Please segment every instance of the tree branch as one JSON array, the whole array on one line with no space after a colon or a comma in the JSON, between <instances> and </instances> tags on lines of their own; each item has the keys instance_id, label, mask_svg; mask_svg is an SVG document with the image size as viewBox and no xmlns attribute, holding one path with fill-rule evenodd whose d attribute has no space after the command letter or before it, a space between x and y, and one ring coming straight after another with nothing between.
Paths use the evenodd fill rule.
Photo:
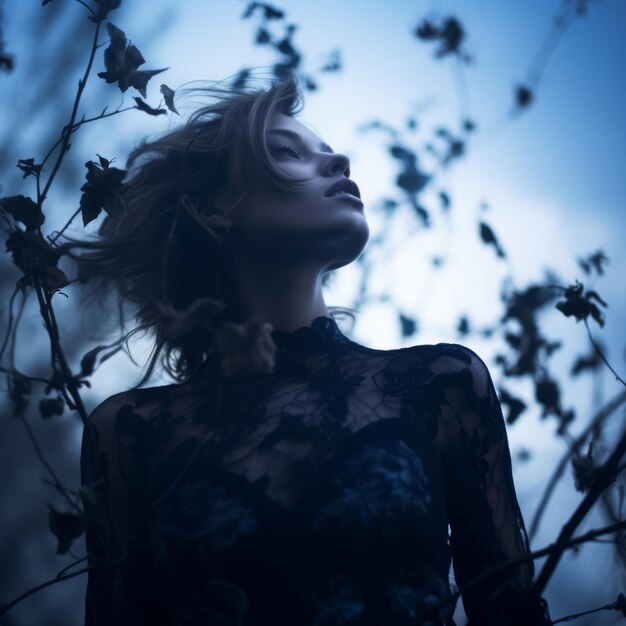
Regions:
<instances>
[{"instance_id":1,"label":"tree branch","mask_svg":"<svg viewBox=\"0 0 626 626\"><path fill-rule=\"evenodd\" d=\"M591 433L597 428L618 408L626 402L626 391L622 391L598 411L587 427L571 444L566 452L561 459L545 489L532 521L529 533L530 540L536 534L541 520L550 499L557 484L567 467L568 462L573 455L578 452Z\"/></svg>"},{"instance_id":2,"label":"tree branch","mask_svg":"<svg viewBox=\"0 0 626 626\"><path fill-rule=\"evenodd\" d=\"M558 619L552 622L553 625L562 622L571 621L580 617L604 610L622 610L620 599L619 596L616 601L610 604L587 611L582 612L566 616Z\"/></svg>"},{"instance_id":3,"label":"tree branch","mask_svg":"<svg viewBox=\"0 0 626 626\"><path fill-rule=\"evenodd\" d=\"M101 22L97 20L92 47L88 62L83 78L79 80L78 88L69 122L67 126L67 131L63 134L63 143L58 157L55 163L52 171L43 191L38 197L38 204L40 208L47 195L51 185L59 169L65 153L68 148L71 135L71 129L73 128L80 100L90 73L97 47L97 41L100 29Z\"/></svg>"},{"instance_id":4,"label":"tree branch","mask_svg":"<svg viewBox=\"0 0 626 626\"><path fill-rule=\"evenodd\" d=\"M84 513L69 495L51 466L47 461L26 418L24 414L20 412L19 417L25 428L31 442L35 450L37 456L49 473L53 480L54 485L58 490L70 504L73 509L82 517L84 517Z\"/></svg>"},{"instance_id":5,"label":"tree branch","mask_svg":"<svg viewBox=\"0 0 626 626\"><path fill-rule=\"evenodd\" d=\"M479 575L468 581L454 592L446 599L431 607L418 618L422 620L455 601L462 595L496 575L506 570L512 569L529 561L544 557L557 550L561 551L592 540L598 536L615 532L626 527L626 519L613 524L602 528L592 530L576 538L565 540L560 539L556 542L536 551L531 552L524 556L500 562L489 568Z\"/></svg>"},{"instance_id":6,"label":"tree branch","mask_svg":"<svg viewBox=\"0 0 626 626\"><path fill-rule=\"evenodd\" d=\"M620 440L605 463L598 469L589 491L562 529L557 540L557 545L564 547L588 512L604 490L613 482L618 464L626 452L626 429ZM541 595L558 564L565 548L558 548L551 553L533 587L533 591Z\"/></svg>"},{"instance_id":7,"label":"tree branch","mask_svg":"<svg viewBox=\"0 0 626 626\"><path fill-rule=\"evenodd\" d=\"M76 576L95 568L95 564L90 565L73 573L62 575L56 574L58 575L25 592L10 602L1 606L0 607L0 616L4 615L7 611L27 597L48 586Z\"/></svg>"}]
</instances>

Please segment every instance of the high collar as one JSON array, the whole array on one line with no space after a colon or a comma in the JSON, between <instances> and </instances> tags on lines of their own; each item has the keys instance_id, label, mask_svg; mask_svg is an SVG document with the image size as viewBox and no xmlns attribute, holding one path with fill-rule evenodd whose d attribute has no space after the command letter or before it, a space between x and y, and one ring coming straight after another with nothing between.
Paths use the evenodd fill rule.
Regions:
<instances>
[{"instance_id":1,"label":"high collar","mask_svg":"<svg viewBox=\"0 0 626 626\"><path fill-rule=\"evenodd\" d=\"M353 342L341 332L334 318L322 315L312 321L310 326L303 326L293 331L276 330L271 333L271 337L277 348L275 356L275 373L288 373L307 372L302 361L319 355L335 353ZM210 375L219 364L219 358L214 351L204 363L193 377ZM257 378L258 374L243 373L235 376L236 380L250 377Z\"/></svg>"},{"instance_id":2,"label":"high collar","mask_svg":"<svg viewBox=\"0 0 626 626\"><path fill-rule=\"evenodd\" d=\"M270 334L277 347L276 362L286 359L290 361L313 357L325 352L333 352L352 342L340 330L334 318L327 316L319 316L313 320L310 326L303 326L291 332L276 330Z\"/></svg>"}]
</instances>

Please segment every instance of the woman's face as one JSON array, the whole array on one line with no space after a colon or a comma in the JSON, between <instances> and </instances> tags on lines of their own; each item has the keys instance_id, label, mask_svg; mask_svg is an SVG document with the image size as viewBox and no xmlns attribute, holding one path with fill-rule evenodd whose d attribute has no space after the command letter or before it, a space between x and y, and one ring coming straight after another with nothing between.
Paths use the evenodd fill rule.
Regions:
<instances>
[{"instance_id":1,"label":"woman's face","mask_svg":"<svg viewBox=\"0 0 626 626\"><path fill-rule=\"evenodd\" d=\"M244 199L232 214L238 233L238 239L250 253L264 261L277 260L314 260L325 271L348 264L360 255L369 237L369 229L364 213L363 203L344 193L334 196L326 196L331 185L350 177L350 164L347 156L335 152L315 134L298 121L284 114L279 114L268 132L267 142L276 165L289 175L306 180L286 190L278 189L268 181L257 182L250 186Z\"/></svg>"}]
</instances>

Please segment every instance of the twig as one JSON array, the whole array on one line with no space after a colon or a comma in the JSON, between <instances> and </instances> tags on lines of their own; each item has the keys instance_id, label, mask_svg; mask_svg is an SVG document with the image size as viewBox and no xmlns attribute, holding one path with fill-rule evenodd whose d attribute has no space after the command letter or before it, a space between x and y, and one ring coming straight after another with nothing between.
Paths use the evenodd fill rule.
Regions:
<instances>
[{"instance_id":1,"label":"twig","mask_svg":"<svg viewBox=\"0 0 626 626\"><path fill-rule=\"evenodd\" d=\"M25 428L35 450L37 456L52 477L54 485L81 517L85 517L83 512L69 495L67 492L51 466L46 459L27 420L23 412L20 412L18 416Z\"/></svg>"},{"instance_id":2,"label":"twig","mask_svg":"<svg viewBox=\"0 0 626 626\"><path fill-rule=\"evenodd\" d=\"M571 621L580 617L604 610L619 610L619 598L618 600L610 604L587 611L582 612L566 616L558 619L552 622L553 625L562 622Z\"/></svg>"},{"instance_id":3,"label":"twig","mask_svg":"<svg viewBox=\"0 0 626 626\"><path fill-rule=\"evenodd\" d=\"M626 450L626 429L620 440L605 463L598 469L589 491L560 532L557 544L564 546L604 490L610 485L613 480L616 469ZM541 595L560 560L564 549L556 549L548 558L539 576L533 586L533 591Z\"/></svg>"},{"instance_id":4,"label":"twig","mask_svg":"<svg viewBox=\"0 0 626 626\"><path fill-rule=\"evenodd\" d=\"M604 406L598 412L584 431L573 441L564 455L561 459L545 489L532 521L529 533L529 537L532 539L538 529L539 525L548 503L557 484L567 467L568 462L572 455L576 453L582 446L592 432L600 425L618 408L626 402L626 391L622 391Z\"/></svg>"},{"instance_id":5,"label":"twig","mask_svg":"<svg viewBox=\"0 0 626 626\"><path fill-rule=\"evenodd\" d=\"M584 323L590 340L598 354L603 361L609 369L615 376L617 380L626 386L626 382L621 378L609 363L602 352L600 348L595 341L592 336L588 324L587 319L584 319Z\"/></svg>"},{"instance_id":6,"label":"twig","mask_svg":"<svg viewBox=\"0 0 626 626\"><path fill-rule=\"evenodd\" d=\"M56 576L58 577L62 575L69 569L82 562L89 559L89 555L86 556L81 558L80 558L73 562L68 565L58 572Z\"/></svg>"},{"instance_id":7,"label":"twig","mask_svg":"<svg viewBox=\"0 0 626 626\"><path fill-rule=\"evenodd\" d=\"M60 231L56 232L53 237L48 237L49 242L53 245L56 241L63 233L69 226L76 216L81 212L82 208L80 206L72 215L66 223L61 229Z\"/></svg>"},{"instance_id":8,"label":"twig","mask_svg":"<svg viewBox=\"0 0 626 626\"><path fill-rule=\"evenodd\" d=\"M4 615L8 610L27 597L48 586L76 576L88 571L94 568L96 564L91 564L91 565L72 573L60 576L58 575L25 592L10 602L1 606L0 607L0 616Z\"/></svg>"},{"instance_id":9,"label":"twig","mask_svg":"<svg viewBox=\"0 0 626 626\"><path fill-rule=\"evenodd\" d=\"M13 307L14 301L18 293L21 291L17 285L9 299L8 309L9 313L8 325L7 329L2 345L0 349L0 362L3 355L11 335L11 331L12 329L14 316L13 315Z\"/></svg>"},{"instance_id":10,"label":"twig","mask_svg":"<svg viewBox=\"0 0 626 626\"><path fill-rule=\"evenodd\" d=\"M432 606L418 618L422 620L444 607L454 602L462 595L489 579L505 570L514 568L529 561L541 558L557 550L564 550L594 539L595 537L615 532L626 527L626 519L602 528L592 530L578 537L564 541L560 540L539 550L531 552L523 556L498 563L483 572L465 583L447 598Z\"/></svg>"},{"instance_id":11,"label":"twig","mask_svg":"<svg viewBox=\"0 0 626 626\"><path fill-rule=\"evenodd\" d=\"M97 20L92 47L87 66L82 79L79 79L78 88L71 115L67 128L69 129L64 133L63 142L59 155L54 165L53 169L41 195L38 198L38 205L41 206L45 199L52 183L59 169L65 153L67 151L72 127L73 127L81 97L85 87L93 62L97 46L97 41L100 29L101 22Z\"/></svg>"},{"instance_id":12,"label":"twig","mask_svg":"<svg viewBox=\"0 0 626 626\"><path fill-rule=\"evenodd\" d=\"M53 368L55 355L59 362L64 379L72 400L75 410L77 410L84 424L86 424L88 418L87 413L77 387L76 381L62 349L60 342L59 332L53 307L50 301L49 291L47 287L45 275L42 275L45 289L44 289L35 275L35 288L41 311L50 339L53 358Z\"/></svg>"},{"instance_id":13,"label":"twig","mask_svg":"<svg viewBox=\"0 0 626 626\"><path fill-rule=\"evenodd\" d=\"M61 135L48 151L46 155L40 164L41 169L42 168L58 146L63 142L68 132L72 134L76 132L82 125L113 116L129 110L136 110L138 107L132 106L133 107L120 108L108 113L104 113L108 107L104 108L102 113L91 118L84 118L79 121L74 123L69 131L68 130L69 124L64 127L61 132Z\"/></svg>"},{"instance_id":14,"label":"twig","mask_svg":"<svg viewBox=\"0 0 626 626\"><path fill-rule=\"evenodd\" d=\"M561 15L557 15L554 21L552 28L548 33L541 45L535 57L531 63L528 70L528 80L536 88L539 82L541 74L544 70L550 58L554 53L559 42L570 25L576 18L576 14L573 12L568 16L568 8L565 8Z\"/></svg>"}]
</instances>

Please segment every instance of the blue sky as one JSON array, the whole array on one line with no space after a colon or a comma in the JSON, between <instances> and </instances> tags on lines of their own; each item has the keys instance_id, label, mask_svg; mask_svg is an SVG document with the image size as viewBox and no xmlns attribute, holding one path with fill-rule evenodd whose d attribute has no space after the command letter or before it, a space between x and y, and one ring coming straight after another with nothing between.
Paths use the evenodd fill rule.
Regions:
<instances>
[{"instance_id":1,"label":"blue sky","mask_svg":"<svg viewBox=\"0 0 626 626\"><path fill-rule=\"evenodd\" d=\"M468 33L465 47L477 62L461 69L468 86L471 117L478 125L466 157L437 175L436 183L424 193L424 204L433 209L435 228L399 243L415 225L414 215L405 207L390 229L396 250L393 262L372 277L372 292L390 294L403 311L418 318L420 332L412 343L458 342L454 329L461 311L480 324L490 324L499 308L499 282L510 271L519 287L541 279L545 267L553 268L566 284L585 279L575 259L602 247L609 258L606 277L593 285L609 304L606 327L593 333L605 342L610 360L620 373L626 371L626 291L621 271L626 263L626 183L625 179L626 105L626 4L620 0L590 1L587 15L574 21L557 46L542 75L534 104L514 122L509 119L514 84L527 80L527 72L562 3L556 1L506 2L492 0L353 2L285 0L277 4L299 28L295 40L305 54L305 69L312 70L322 64L331 50L341 48L344 67L339 74L322 74L319 93L308 93L301 119L338 151L346 152L352 160L352 176L360 186L373 237L384 220L375 204L384 196L395 196L396 165L387 156L385 135L359 132L358 128L375 118L403 129L408 116L417 113L418 132L403 131L402 139L415 150L431 139L436 125L458 128L459 103L452 60L433 60L433 45L418 41L411 32L428 14L457 15ZM111 14L111 22L122 28L147 58L146 68L170 67L149 84L147 102L157 105L161 81L175 88L190 80L218 80L246 66L271 65L275 55L252 44L254 22L240 20L246 3L238 0L154 0L149 3L126 0L122 9ZM29 96L20 60L51 41L63 42L63 22L49 32L36 33L29 27L32 11L47 10L38 3L4 1L4 40L17 60L15 73L1 79L0 132L5 132L20 119L15 93ZM174 117L153 118L134 111L85 128L72 146L90 160L95 145L98 152L123 164L129 149L146 134L162 132L179 121ZM509 432L513 451L524 445L538 451L534 467L517 466L523 510L532 511L538 488L563 447L551 437L555 427L534 417ZM378 349L403 345L394 310L381 304L363 309L353 333L355 340ZM585 328L556 314L544 320L548 329L567 343L554 363L564 371L585 344ZM491 207L482 215L495 229L510 259L505 265L477 240L478 206L485 201ZM88 114L119 103L119 92L93 75L84 98ZM349 305L354 293L355 269L349 266L340 270L326 297L327 305ZM112 360L100 370L99 388L112 393L122 388L131 366ZM14 159L31 156L28 143L47 121L43 105L16 140ZM49 230L61 226L77 201L60 188L50 199L59 209L48 217ZM582 610L605 598L599 582L589 579L581 587L578 605L562 604L563 609ZM591 383L583 381L569 389L566 404L588 407ZM3 194L26 193L17 172L2 173ZM453 200L449 223L436 211L438 190L445 189ZM464 341L491 363L493 345L472 337ZM429 258L445 250L446 267L433 274ZM604 549L589 548L596 566L609 568ZM560 495L562 507L571 508L579 497L571 488ZM552 540L557 526L547 524L535 547ZM607 398L619 389L611 376L605 376L604 387ZM561 590L573 582L564 574L558 585ZM562 615L555 592L553 618ZM68 12L81 11L80 5L66 1ZM435 165L426 158L421 163L426 171ZM68 91L65 104L69 115L72 94ZM612 623L603 616L596 623Z\"/></svg>"}]
</instances>

